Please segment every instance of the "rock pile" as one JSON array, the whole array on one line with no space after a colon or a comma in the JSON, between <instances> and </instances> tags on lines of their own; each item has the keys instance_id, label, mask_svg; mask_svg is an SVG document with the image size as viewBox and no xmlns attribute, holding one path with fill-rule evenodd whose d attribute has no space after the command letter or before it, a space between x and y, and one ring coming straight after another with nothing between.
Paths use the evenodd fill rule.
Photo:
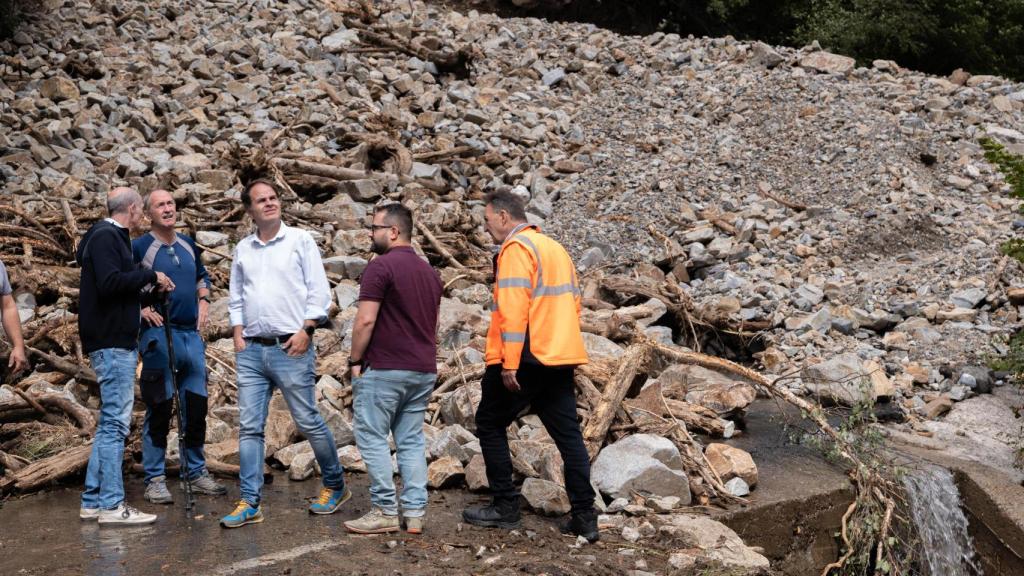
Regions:
<instances>
[{"instance_id":1,"label":"rock pile","mask_svg":"<svg viewBox=\"0 0 1024 576\"><path fill-rule=\"evenodd\" d=\"M226 288L232 245L251 228L237 201L242 181L267 174L286 188L286 219L312 231L321 246L335 298L331 326L317 330L319 407L330 424L347 470L365 470L353 442L346 360L358 279L370 256L364 225L375 202L399 199L417 215L416 249L441 270L445 291L439 329L440 371L427 425L430 486L487 486L473 429L489 303L490 242L482 228L483 193L507 189L527 200L529 218L566 244L583 273L585 343L594 362L577 377L580 413L595 462L595 484L617 509L671 514L678 505L744 496L757 482L750 456L718 443L705 448L686 431L728 439L758 392L745 378L651 350L660 345L755 361L793 391L837 403L888 401L905 418L934 418L952 404L1006 381L977 366L994 337L1018 327L1021 300L1007 294L1021 267L996 249L1020 227L1002 175L984 160L978 140L986 136L1024 153L1024 86L991 77L930 78L879 60L869 69L811 46L798 51L724 39L697 39L661 34L632 39L588 26L444 11L421 3L255 2L240 12L211 0L190 4L117 0L98 11L90 2L65 0L0 46L0 178L4 186L0 253L12 273L35 371L0 390L0 489L28 491L82 468L97 406L95 376L82 358L74 327L78 276L71 257L81 233L103 213L103 194L114 183L173 190L187 230L197 238L216 286L208 348L212 405L208 451L217 471L230 473L237 460L237 407L226 310ZM531 506L551 514L566 510L559 455L537 420L525 416L510 432L515 468ZM315 475L315 462L278 401L267 425L267 455L295 480ZM23 450L33 437L63 438L52 460ZM663 527L623 525L643 537Z\"/></svg>"}]
</instances>

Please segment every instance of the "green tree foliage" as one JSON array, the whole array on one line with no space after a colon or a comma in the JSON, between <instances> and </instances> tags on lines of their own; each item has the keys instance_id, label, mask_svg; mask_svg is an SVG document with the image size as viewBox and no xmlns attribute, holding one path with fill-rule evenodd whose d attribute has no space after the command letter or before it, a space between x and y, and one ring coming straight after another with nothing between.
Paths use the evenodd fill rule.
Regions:
<instances>
[{"instance_id":1,"label":"green tree foliage","mask_svg":"<svg viewBox=\"0 0 1024 576\"><path fill-rule=\"evenodd\" d=\"M904 66L938 74L946 74L959 66L976 74L989 73L1024 79L1024 0L812 0L795 9L797 25L791 32L791 43L800 44L816 39L826 48L856 57L863 63L878 58L895 60Z\"/></svg>"},{"instance_id":2,"label":"green tree foliage","mask_svg":"<svg viewBox=\"0 0 1024 576\"><path fill-rule=\"evenodd\" d=\"M1024 81L1024 0L616 0L576 0L561 14L551 16L589 21L621 31L644 34L657 30L702 36L732 36L746 40L761 40L769 43L802 46L816 40L826 49L855 57L863 65L875 59L891 59L905 67L941 75L961 67L974 74L997 74Z\"/></svg>"},{"instance_id":3,"label":"green tree foliage","mask_svg":"<svg viewBox=\"0 0 1024 576\"><path fill-rule=\"evenodd\" d=\"M17 23L17 12L14 0L0 0L0 40L10 37Z\"/></svg>"}]
</instances>

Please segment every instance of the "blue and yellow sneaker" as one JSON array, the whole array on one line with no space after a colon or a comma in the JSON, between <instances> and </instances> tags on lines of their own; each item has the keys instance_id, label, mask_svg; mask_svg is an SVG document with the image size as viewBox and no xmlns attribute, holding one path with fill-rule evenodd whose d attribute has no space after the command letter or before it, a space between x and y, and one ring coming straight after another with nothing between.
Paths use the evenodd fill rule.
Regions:
<instances>
[{"instance_id":1,"label":"blue and yellow sneaker","mask_svg":"<svg viewBox=\"0 0 1024 576\"><path fill-rule=\"evenodd\" d=\"M221 526L225 528L236 528L247 524L260 523L264 521L264 517L262 514L261 506L254 507L244 500L240 500L232 513L222 518L220 522Z\"/></svg>"},{"instance_id":2,"label":"blue and yellow sneaker","mask_svg":"<svg viewBox=\"0 0 1024 576\"><path fill-rule=\"evenodd\" d=\"M334 512L344 503L349 500L351 496L351 492L347 487L337 490L327 487L323 487L317 500L309 508L309 512L313 514L330 514Z\"/></svg>"}]
</instances>

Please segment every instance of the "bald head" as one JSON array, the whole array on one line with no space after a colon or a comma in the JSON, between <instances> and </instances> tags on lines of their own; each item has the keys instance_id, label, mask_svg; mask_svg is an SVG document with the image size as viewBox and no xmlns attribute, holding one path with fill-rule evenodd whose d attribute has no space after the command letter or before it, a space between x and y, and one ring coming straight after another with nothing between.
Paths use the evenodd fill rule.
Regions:
<instances>
[{"instance_id":1,"label":"bald head","mask_svg":"<svg viewBox=\"0 0 1024 576\"><path fill-rule=\"evenodd\" d=\"M107 196L107 203L108 213L112 216L120 214L127 214L132 206L138 205L142 200L140 195L133 189L126 187L116 187L109 192Z\"/></svg>"}]
</instances>

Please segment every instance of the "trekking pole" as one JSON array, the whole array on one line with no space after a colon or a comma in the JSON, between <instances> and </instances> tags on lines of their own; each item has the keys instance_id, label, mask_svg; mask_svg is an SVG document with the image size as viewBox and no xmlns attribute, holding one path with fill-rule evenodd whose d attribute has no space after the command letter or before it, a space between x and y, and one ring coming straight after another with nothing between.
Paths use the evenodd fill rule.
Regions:
<instances>
[{"instance_id":1,"label":"trekking pole","mask_svg":"<svg viewBox=\"0 0 1024 576\"><path fill-rule=\"evenodd\" d=\"M185 508L187 512L193 508L193 501L186 450L186 435L185 424L182 412L182 401L178 378L173 342L172 332L169 319L169 294L167 294L162 302L163 322L167 343L169 366L171 373L174 392L174 399L175 411L177 415L179 460L180 475L184 482L185 500Z\"/></svg>"}]
</instances>

